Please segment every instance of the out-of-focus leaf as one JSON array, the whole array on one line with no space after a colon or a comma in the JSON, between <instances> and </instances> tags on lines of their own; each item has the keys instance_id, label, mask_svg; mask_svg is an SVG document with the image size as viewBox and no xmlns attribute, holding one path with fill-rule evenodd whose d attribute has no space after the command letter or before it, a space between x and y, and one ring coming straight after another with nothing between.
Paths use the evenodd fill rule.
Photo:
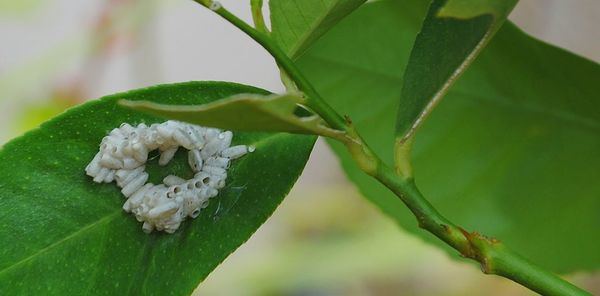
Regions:
<instances>
[{"instance_id":1,"label":"out-of-focus leaf","mask_svg":"<svg viewBox=\"0 0 600 296\"><path fill-rule=\"evenodd\" d=\"M265 96L258 94L240 94L202 105L173 105L142 101L121 101L122 105L152 114L164 117L188 122L201 125L239 131L261 131L318 134L320 129L326 128L322 119L316 116L301 117L295 113L304 99L298 95L290 94Z\"/></svg>"},{"instance_id":2,"label":"out-of-focus leaf","mask_svg":"<svg viewBox=\"0 0 600 296\"><path fill-rule=\"evenodd\" d=\"M30 60L15 66L0 74L0 102L7 100L20 100L24 98L37 97L48 92L43 90L48 88L52 89L56 87L56 76L64 70L97 53L99 48L106 45L100 43L109 41L91 27L90 30L63 39L54 47ZM144 26L149 19L151 19L156 0L147 1L132 1L119 8L111 24L112 27L101 27L112 32L135 32ZM85 69L83 75L89 75L89 71L98 71L98 68ZM23 1L10 1L10 3L19 3ZM26 0L26 2L39 0ZM37 85L33 88L29 85Z\"/></svg>"},{"instance_id":3,"label":"out-of-focus leaf","mask_svg":"<svg viewBox=\"0 0 600 296\"><path fill-rule=\"evenodd\" d=\"M256 145L256 151L234 162L228 173L227 185L197 219L184 222L179 230L171 235L161 233L145 234L136 219L122 210L123 197L115 184L96 184L83 171L98 149L99 143L108 131L124 122L135 124L161 122L160 118L144 115L118 105L118 99L144 100L175 104L200 104L240 93L268 94L262 90L237 84L214 82L191 82L159 86L114 95L76 107L47 122L37 129L6 144L0 152L0 242L0 295L57 294L62 295L109 294L120 295L189 295L202 279L250 236L271 214L286 195L304 167L316 137L301 135L253 133L235 133L234 144ZM147 168L151 182L158 183L165 175L174 174L187 178L193 175L185 160L185 153L181 150L169 166L162 167L150 160Z\"/></svg>"},{"instance_id":4,"label":"out-of-focus leaf","mask_svg":"<svg viewBox=\"0 0 600 296\"><path fill-rule=\"evenodd\" d=\"M518 0L434 0L431 5L412 49L404 75L404 81L401 95L396 124L397 149L402 149L403 143L412 136L414 132L458 78L468 67L500 27Z\"/></svg>"},{"instance_id":5,"label":"out-of-focus leaf","mask_svg":"<svg viewBox=\"0 0 600 296\"><path fill-rule=\"evenodd\" d=\"M38 0L22 0L18 1L6 0L0 0L0 15L14 15L30 13L40 6L44 1Z\"/></svg>"},{"instance_id":6,"label":"out-of-focus leaf","mask_svg":"<svg viewBox=\"0 0 600 296\"><path fill-rule=\"evenodd\" d=\"M295 58L299 56L311 45L332 27L366 1L367 0L270 0L269 5L271 14L272 34L273 38L284 50L290 57Z\"/></svg>"},{"instance_id":7,"label":"out-of-focus leaf","mask_svg":"<svg viewBox=\"0 0 600 296\"><path fill-rule=\"evenodd\" d=\"M559 272L597 268L600 264L600 187L597 179L600 174L600 99L600 66L594 63L529 37L510 23L506 23L495 37L435 110L415 138L413 159L416 182L425 194L440 211L461 226L497 237L532 260ZM299 64L324 97L343 114L348 114L371 147L389 164L393 164L394 127L401 89L402 76L397 72L406 66L410 52L410 46L427 11L426 2L415 0L409 1L378 1L364 6L321 39L299 60ZM357 184L363 194L404 227L433 241L437 241L418 229L414 218L401 202L384 187L360 171L342 146L331 142L349 178Z\"/></svg>"},{"instance_id":8,"label":"out-of-focus leaf","mask_svg":"<svg viewBox=\"0 0 600 296\"><path fill-rule=\"evenodd\" d=\"M5 72L0 75L0 102L7 100L16 100L25 97L39 96L39 88L49 88L54 81L53 77L65 67L72 65L74 60L83 58L86 51L90 50L83 36L75 38L72 38L61 41L60 45L39 56L34 59ZM28 87L31 85L36 85L36 88Z\"/></svg>"},{"instance_id":9,"label":"out-of-focus leaf","mask_svg":"<svg viewBox=\"0 0 600 296\"><path fill-rule=\"evenodd\" d=\"M68 108L72 106L69 102L60 98L52 98L52 99L42 104L30 105L25 106L23 112L19 115L20 121L15 126L15 131L18 135L24 132L37 127L42 123L63 112Z\"/></svg>"}]
</instances>

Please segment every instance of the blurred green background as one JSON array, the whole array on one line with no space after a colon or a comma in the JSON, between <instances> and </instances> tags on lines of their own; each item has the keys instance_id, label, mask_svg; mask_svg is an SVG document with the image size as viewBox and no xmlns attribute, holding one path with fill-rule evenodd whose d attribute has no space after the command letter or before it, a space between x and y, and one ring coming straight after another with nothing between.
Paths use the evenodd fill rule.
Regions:
<instances>
[{"instance_id":1,"label":"blurred green background","mask_svg":"<svg viewBox=\"0 0 600 296\"><path fill-rule=\"evenodd\" d=\"M251 40L222 20L188 0L100 0L86 1L64 0L0 0L0 144L5 142L72 106L103 95L156 84L192 80L225 80L254 85L274 91L282 91L276 66L267 54ZM194 294L201 295L532 295L526 289L501 278L482 275L474 264L453 261L444 253L403 231L362 198L342 174L334 156L323 143L319 142L299 183L269 221L244 245L211 274ZM596 0L522 0L510 18L532 35L600 62L600 32L597 28L600 17L600 3ZM567 276L595 294L600 294L600 273L581 273ZM245 19L250 20L248 1L226 0L222 3Z\"/></svg>"}]
</instances>

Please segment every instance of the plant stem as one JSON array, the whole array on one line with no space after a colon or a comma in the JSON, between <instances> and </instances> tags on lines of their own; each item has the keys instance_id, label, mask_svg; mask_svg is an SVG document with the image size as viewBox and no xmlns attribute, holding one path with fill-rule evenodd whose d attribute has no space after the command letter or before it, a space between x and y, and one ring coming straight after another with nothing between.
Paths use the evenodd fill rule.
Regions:
<instances>
[{"instance_id":1,"label":"plant stem","mask_svg":"<svg viewBox=\"0 0 600 296\"><path fill-rule=\"evenodd\" d=\"M493 274L508 278L530 289L543 295L592 295L554 274L535 265L509 249L496 239L486 237L476 232L468 232L452 223L440 214L420 193L412 178L402 179L389 167L380 161L375 178L396 194L407 206L416 217L420 227L428 231L460 252L462 256L478 261L483 272L487 274Z\"/></svg>"},{"instance_id":2,"label":"plant stem","mask_svg":"<svg viewBox=\"0 0 600 296\"><path fill-rule=\"evenodd\" d=\"M418 189L410 173L410 166L401 169L399 174L380 160L364 142L351 123L343 119L333 108L328 105L295 65L293 61L265 34L256 30L219 5L214 11L247 34L267 50L281 67L307 97L307 105L322 118L333 128L345 132L344 136L334 138L344 143L360 168L367 174L372 176L397 195L416 217L420 227L428 231L458 251L463 256L479 262L484 273L498 275L515 281L530 289L543 295L592 295L556 275L537 266L510 250L496 239L486 237L476 232L469 232L454 224L440 214L428 200L424 198ZM207 7L214 3L210 0L193 0ZM402 154L396 156L408 160L407 155Z\"/></svg>"},{"instance_id":3,"label":"plant stem","mask_svg":"<svg viewBox=\"0 0 600 296\"><path fill-rule=\"evenodd\" d=\"M213 11L234 25L256 41L274 57L279 66L286 70L287 75L296 83L297 87L307 96L307 106L317 113L329 124L331 128L344 131L347 127L346 123L343 118L324 101L319 94L303 75L299 71L295 66L294 63L280 47L275 44L269 36L264 33L260 32L219 5L218 8ZM210 7L213 2L205 0L193 0L204 6Z\"/></svg>"}]
</instances>

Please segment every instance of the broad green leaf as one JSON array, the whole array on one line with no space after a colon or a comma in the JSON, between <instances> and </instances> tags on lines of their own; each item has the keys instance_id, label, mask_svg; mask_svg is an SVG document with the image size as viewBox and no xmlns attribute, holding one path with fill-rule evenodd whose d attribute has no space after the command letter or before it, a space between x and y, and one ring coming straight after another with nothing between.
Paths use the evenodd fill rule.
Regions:
<instances>
[{"instance_id":1,"label":"broad green leaf","mask_svg":"<svg viewBox=\"0 0 600 296\"><path fill-rule=\"evenodd\" d=\"M404 75L404 81L401 93L396 125L397 149L401 149L405 142L413 136L415 131L458 78L468 67L500 27L518 0L434 0L431 5L412 49Z\"/></svg>"},{"instance_id":2,"label":"broad green leaf","mask_svg":"<svg viewBox=\"0 0 600 296\"><path fill-rule=\"evenodd\" d=\"M185 221L177 232L171 235L160 233L144 234L135 218L121 210L124 199L115 184L96 184L82 171L96 152L102 138L108 131L122 123L159 122L165 121L117 105L118 99L143 100L175 104L200 104L240 93L267 94L263 90L236 84L217 82L191 82L158 86L114 95L76 107L45 123L38 129L8 143L0 152L0 242L0 295L82 295L86 294L137 295L189 295L202 279L250 236L271 214L286 195L304 167L315 139L304 135L253 133L234 133L234 144L251 144L256 146L255 152L235 161L230 169L226 186L197 219ZM193 175L185 160L185 151L180 150L174 161L166 167L159 167L155 159L149 162L150 182L159 183L165 175L174 174L187 178Z\"/></svg>"},{"instance_id":3,"label":"broad green leaf","mask_svg":"<svg viewBox=\"0 0 600 296\"><path fill-rule=\"evenodd\" d=\"M295 58L299 57L310 46L332 27L366 1L367 0L270 0L269 4L271 16L272 36L290 57Z\"/></svg>"},{"instance_id":4,"label":"broad green leaf","mask_svg":"<svg viewBox=\"0 0 600 296\"><path fill-rule=\"evenodd\" d=\"M600 188L598 180L600 173L600 99L600 66L589 61L529 37L510 23L506 23L495 37L435 110L416 136L413 150L414 170L417 184L437 208L450 219L469 230L475 230L496 237L534 261L559 272L597 268L600 264ZM394 127L401 89L402 78L398 71L406 66L410 53L410 47L427 12L426 2L417 0L395 1L389 0L365 5L322 38L299 60L299 64L324 97L341 113L349 115L370 146L389 164L393 164ZM439 242L417 227L415 219L402 203L384 187L360 171L342 146L331 142L349 178L356 183L363 194L404 227L434 242Z\"/></svg>"},{"instance_id":5,"label":"broad green leaf","mask_svg":"<svg viewBox=\"0 0 600 296\"><path fill-rule=\"evenodd\" d=\"M239 94L203 105L177 105L162 104L145 101L122 101L123 105L142 111L157 115L162 117L184 121L200 125L215 127L237 131L259 131L319 134L320 130L327 129L322 119L314 115L305 117L300 116L295 113L304 99L298 95L290 94L265 96L258 94Z\"/></svg>"}]
</instances>

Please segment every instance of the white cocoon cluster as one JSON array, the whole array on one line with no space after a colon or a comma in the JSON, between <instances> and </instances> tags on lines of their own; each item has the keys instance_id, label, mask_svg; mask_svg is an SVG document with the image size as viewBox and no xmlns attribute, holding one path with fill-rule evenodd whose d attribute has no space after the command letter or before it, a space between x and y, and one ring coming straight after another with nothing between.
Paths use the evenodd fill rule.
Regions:
<instances>
[{"instance_id":1,"label":"white cocoon cluster","mask_svg":"<svg viewBox=\"0 0 600 296\"><path fill-rule=\"evenodd\" d=\"M109 183L115 181L127 199L123 206L124 210L135 215L138 221L144 222L142 228L147 234L155 230L171 233L175 232L187 217L196 218L202 209L208 205L209 199L216 196L219 190L225 186L227 171L231 161L253 151L255 147L242 145L230 147L233 135L231 131L223 131L213 128L207 128L175 121L169 121L149 126L142 123L135 127L125 123L111 131L109 135L103 138L99 151L84 171L98 183ZM167 165L174 156L180 146L188 149L188 162L195 174L194 178L186 180L174 175L167 176L161 184L155 185L147 182L148 174L145 170L145 164L148 158L148 153L156 149L160 151L159 165Z\"/></svg>"}]
</instances>

